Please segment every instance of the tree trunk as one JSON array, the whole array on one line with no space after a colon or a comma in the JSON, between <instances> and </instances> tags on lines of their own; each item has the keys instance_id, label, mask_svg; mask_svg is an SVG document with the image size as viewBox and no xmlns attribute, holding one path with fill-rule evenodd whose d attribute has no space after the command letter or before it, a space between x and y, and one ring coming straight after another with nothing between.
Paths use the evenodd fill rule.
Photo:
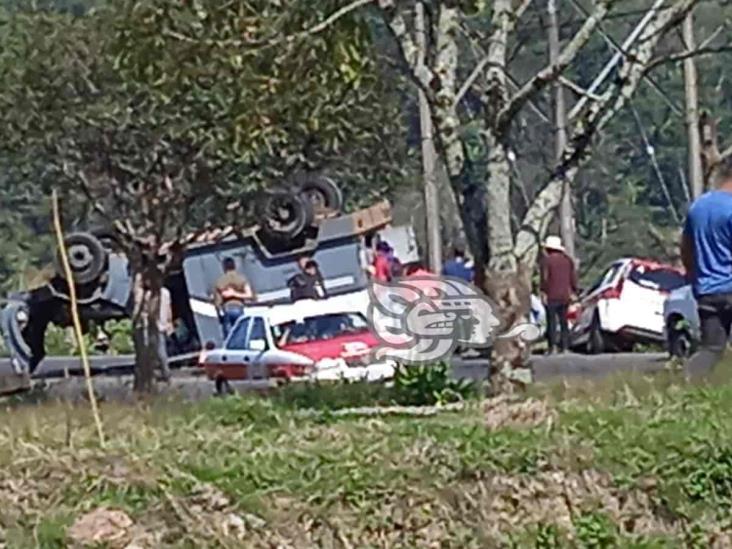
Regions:
<instances>
[{"instance_id":1,"label":"tree trunk","mask_svg":"<svg viewBox=\"0 0 732 549\"><path fill-rule=\"evenodd\" d=\"M514 271L502 270L494 271L489 268L486 273L484 288L487 294L497 308L496 314L501 320L500 333L504 333L517 325L527 322L528 314L530 309L531 279L532 267L519 263ZM530 346L519 337L496 340L493 348L490 379L491 389L493 393L512 393L516 387L530 381L530 376L519 376L520 373L527 373L526 367L530 354Z\"/></svg>"},{"instance_id":2,"label":"tree trunk","mask_svg":"<svg viewBox=\"0 0 732 549\"><path fill-rule=\"evenodd\" d=\"M134 390L139 393L153 393L155 386L155 372L162 370L161 358L158 351L160 334L158 326L162 280L162 274L157 267L143 269L134 276L134 289L133 336L135 355Z\"/></svg>"},{"instance_id":3,"label":"tree trunk","mask_svg":"<svg viewBox=\"0 0 732 549\"><path fill-rule=\"evenodd\" d=\"M504 143L487 131L489 151L488 169L489 177L486 193L487 223L487 230L490 253L483 288L496 307L498 316L502 321L501 331L505 332L518 325L526 322L530 306L530 279L533 265L525 265L518 262L514 253L514 242L511 221L511 204L510 200L511 174L507 148ZM494 344L491 371L491 389L495 392L512 392L514 388L515 374L526 366L528 348L524 340L517 338L497 340Z\"/></svg>"}]
</instances>

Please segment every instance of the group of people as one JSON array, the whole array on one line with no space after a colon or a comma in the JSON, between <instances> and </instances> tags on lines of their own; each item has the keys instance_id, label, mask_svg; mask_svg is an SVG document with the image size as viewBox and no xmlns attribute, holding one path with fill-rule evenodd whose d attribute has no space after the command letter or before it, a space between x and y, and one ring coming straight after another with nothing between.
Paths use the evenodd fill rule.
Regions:
<instances>
[{"instance_id":1,"label":"group of people","mask_svg":"<svg viewBox=\"0 0 732 549\"><path fill-rule=\"evenodd\" d=\"M397 256L392 246L384 240L379 240L372 249L368 248L367 263L367 271L372 279L382 283L390 282L404 276L412 277L429 276L435 276L420 261L403 265ZM452 257L444 263L441 273L442 276L448 276L458 278L470 283L474 283L474 270L467 258L464 246L458 244L453 249Z\"/></svg>"},{"instance_id":2,"label":"group of people","mask_svg":"<svg viewBox=\"0 0 732 549\"><path fill-rule=\"evenodd\" d=\"M238 272L233 258L227 257L222 261L223 273L216 282L214 288L214 303L219 314L224 338L226 338L239 318L243 316L245 307L256 300L254 291L245 276ZM326 299L328 295L323 277L317 262L309 256L301 256L298 260L299 272L294 275L286 282L290 292L290 298L293 302L303 299Z\"/></svg>"}]
</instances>

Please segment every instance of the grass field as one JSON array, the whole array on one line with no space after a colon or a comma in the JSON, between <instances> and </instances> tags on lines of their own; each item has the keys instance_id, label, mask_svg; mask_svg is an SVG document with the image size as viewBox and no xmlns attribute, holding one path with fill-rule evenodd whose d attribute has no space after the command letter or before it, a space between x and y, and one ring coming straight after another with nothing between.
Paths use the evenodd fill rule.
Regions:
<instances>
[{"instance_id":1,"label":"grass field","mask_svg":"<svg viewBox=\"0 0 732 549\"><path fill-rule=\"evenodd\" d=\"M422 417L396 415L381 417L338 416L330 410L348 403L331 395L320 400L314 395L263 400L257 397L218 399L195 405L168 402L136 407L108 404L101 407L108 439L106 450L99 447L88 411L54 403L14 406L3 413L0 434L0 518L6 547L68 547L80 526L73 524L95 508L120 510L127 518L108 547L558 547L730 547L732 487L732 384L720 382L713 388L690 388L667 377L652 381L608 382L601 386L557 386L532 390L530 401L493 404L477 400L468 402L463 409ZM302 409L316 403L319 411L305 415Z\"/></svg>"}]
</instances>

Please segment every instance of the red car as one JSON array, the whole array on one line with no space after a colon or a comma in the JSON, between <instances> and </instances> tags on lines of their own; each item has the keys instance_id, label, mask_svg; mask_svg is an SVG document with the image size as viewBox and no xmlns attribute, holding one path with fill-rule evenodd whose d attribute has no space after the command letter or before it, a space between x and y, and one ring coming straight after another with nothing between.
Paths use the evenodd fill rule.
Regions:
<instances>
[{"instance_id":1,"label":"red car","mask_svg":"<svg viewBox=\"0 0 732 549\"><path fill-rule=\"evenodd\" d=\"M209 378L215 381L218 393L232 392L232 381L247 383L292 380L334 380L341 379L377 381L393 377L396 364L390 361L373 361L371 355L378 343L362 313L344 308L338 299L322 301L303 300L290 305L253 310L239 320L226 340L223 348L208 350L202 354L201 364Z\"/></svg>"}]
</instances>

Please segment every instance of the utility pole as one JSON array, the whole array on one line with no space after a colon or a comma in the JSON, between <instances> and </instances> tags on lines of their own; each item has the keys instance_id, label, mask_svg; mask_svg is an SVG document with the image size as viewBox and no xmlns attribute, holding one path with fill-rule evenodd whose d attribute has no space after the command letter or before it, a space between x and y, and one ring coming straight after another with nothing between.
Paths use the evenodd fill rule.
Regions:
<instances>
[{"instance_id":1,"label":"utility pole","mask_svg":"<svg viewBox=\"0 0 732 549\"><path fill-rule=\"evenodd\" d=\"M699 130L699 108L697 71L693 57L689 56L684 61L685 102L686 110L685 115L688 138L688 167L692 198L695 199L703 193L704 187L701 153L701 142ZM691 10L685 18L683 25L683 35L684 45L687 52L693 52L695 47L693 17Z\"/></svg>"},{"instance_id":2,"label":"utility pole","mask_svg":"<svg viewBox=\"0 0 732 549\"><path fill-rule=\"evenodd\" d=\"M420 122L424 188L425 215L426 219L429 267L433 273L440 273L442 268L442 246L441 223L437 182L436 163L436 152L434 142L432 121L429 105L424 90L419 89ZM418 75L425 64L427 41L425 27L424 5L420 0L416 5L415 22L418 53L417 65Z\"/></svg>"},{"instance_id":3,"label":"utility pole","mask_svg":"<svg viewBox=\"0 0 732 549\"><path fill-rule=\"evenodd\" d=\"M563 189L560 210L560 230L563 243L570 257L576 260L574 230L574 216L572 204L572 194L569 185L565 182ZM554 81L555 101L555 128L556 134L555 138L556 156L557 162L561 162L563 153L567 143L567 135L566 131L567 121L566 104L563 86L558 79ZM557 63L560 51L560 42L557 12L557 0L548 0L547 6L549 19L549 56L551 65Z\"/></svg>"}]
</instances>

